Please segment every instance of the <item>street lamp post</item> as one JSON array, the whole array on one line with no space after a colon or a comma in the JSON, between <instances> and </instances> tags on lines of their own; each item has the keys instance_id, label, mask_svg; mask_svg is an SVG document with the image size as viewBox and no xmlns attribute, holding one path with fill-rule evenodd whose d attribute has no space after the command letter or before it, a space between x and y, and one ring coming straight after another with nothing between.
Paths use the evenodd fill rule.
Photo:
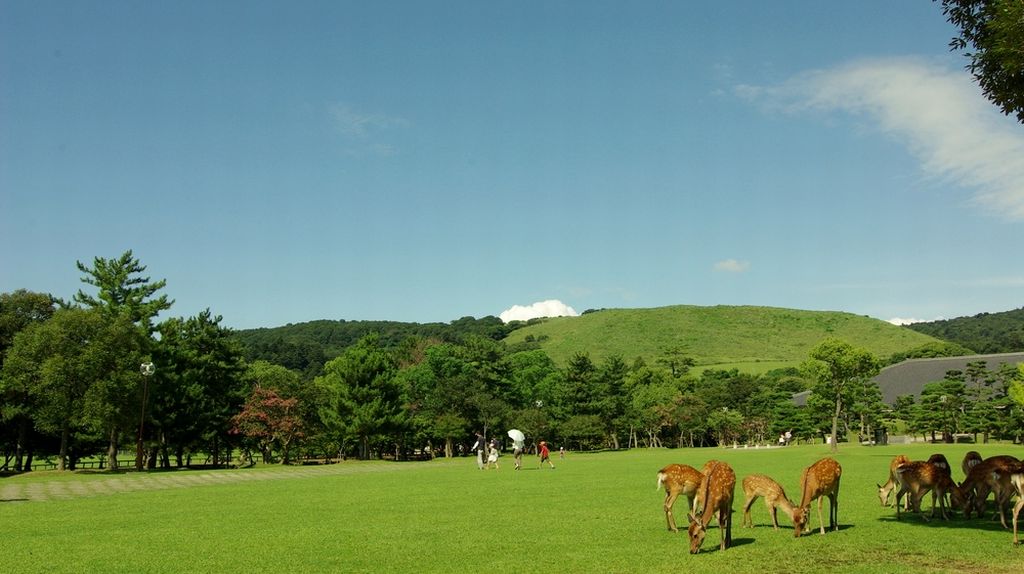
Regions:
<instances>
[{"instance_id":1,"label":"street lamp post","mask_svg":"<svg viewBox=\"0 0 1024 574\"><path fill-rule=\"evenodd\" d=\"M136 470L140 471L143 470L144 462L143 439L145 408L148 398L148 385L149 377L155 373L155 365L151 362L146 362L141 364L140 369L144 381L142 402L140 409L140 419L137 440L136 465Z\"/></svg>"}]
</instances>

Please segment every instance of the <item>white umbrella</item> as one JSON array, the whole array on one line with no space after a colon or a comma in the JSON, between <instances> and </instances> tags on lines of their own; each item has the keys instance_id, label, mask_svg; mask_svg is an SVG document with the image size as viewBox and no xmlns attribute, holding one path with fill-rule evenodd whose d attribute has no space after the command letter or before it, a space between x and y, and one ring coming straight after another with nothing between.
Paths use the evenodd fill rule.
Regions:
<instances>
[{"instance_id":1,"label":"white umbrella","mask_svg":"<svg viewBox=\"0 0 1024 574\"><path fill-rule=\"evenodd\" d=\"M510 438L514 441L519 442L525 442L525 437L524 433L517 429L510 429L507 433Z\"/></svg>"}]
</instances>

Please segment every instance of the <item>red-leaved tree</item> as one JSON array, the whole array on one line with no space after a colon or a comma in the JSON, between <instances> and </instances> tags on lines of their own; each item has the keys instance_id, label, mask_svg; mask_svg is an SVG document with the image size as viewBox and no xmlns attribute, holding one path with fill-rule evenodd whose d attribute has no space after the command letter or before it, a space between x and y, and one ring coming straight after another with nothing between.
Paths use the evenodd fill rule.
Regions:
<instances>
[{"instance_id":1,"label":"red-leaved tree","mask_svg":"<svg viewBox=\"0 0 1024 574\"><path fill-rule=\"evenodd\" d=\"M290 449L295 441L303 436L303 423L299 413L299 401L295 398L283 398L273 390L255 386L242 411L232 419L233 424L232 433L241 435L253 443L261 453L265 462L273 462L275 450L281 454L281 464L290 464Z\"/></svg>"}]
</instances>

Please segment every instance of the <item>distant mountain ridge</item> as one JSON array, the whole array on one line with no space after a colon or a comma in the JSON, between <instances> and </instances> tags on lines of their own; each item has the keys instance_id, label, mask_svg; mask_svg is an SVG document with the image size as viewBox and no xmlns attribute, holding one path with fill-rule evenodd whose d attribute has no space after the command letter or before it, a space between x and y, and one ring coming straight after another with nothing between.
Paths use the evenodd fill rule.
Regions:
<instances>
[{"instance_id":1,"label":"distant mountain ridge","mask_svg":"<svg viewBox=\"0 0 1024 574\"><path fill-rule=\"evenodd\" d=\"M944 340L956 343L982 354L1024 352L1024 307L1015 310L992 313L982 313L974 316L906 325L909 329Z\"/></svg>"}]
</instances>

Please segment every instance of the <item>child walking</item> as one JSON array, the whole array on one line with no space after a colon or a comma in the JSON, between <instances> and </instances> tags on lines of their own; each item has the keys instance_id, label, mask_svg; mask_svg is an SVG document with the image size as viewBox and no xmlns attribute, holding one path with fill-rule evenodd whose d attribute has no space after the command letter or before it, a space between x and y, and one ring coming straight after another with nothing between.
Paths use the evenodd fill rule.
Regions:
<instances>
[{"instance_id":1,"label":"child walking","mask_svg":"<svg viewBox=\"0 0 1024 574\"><path fill-rule=\"evenodd\" d=\"M541 441L540 444L539 456L540 458L540 465L542 469L544 462L548 463L553 470L555 467L550 459L550 454L549 450L545 441Z\"/></svg>"}]
</instances>

